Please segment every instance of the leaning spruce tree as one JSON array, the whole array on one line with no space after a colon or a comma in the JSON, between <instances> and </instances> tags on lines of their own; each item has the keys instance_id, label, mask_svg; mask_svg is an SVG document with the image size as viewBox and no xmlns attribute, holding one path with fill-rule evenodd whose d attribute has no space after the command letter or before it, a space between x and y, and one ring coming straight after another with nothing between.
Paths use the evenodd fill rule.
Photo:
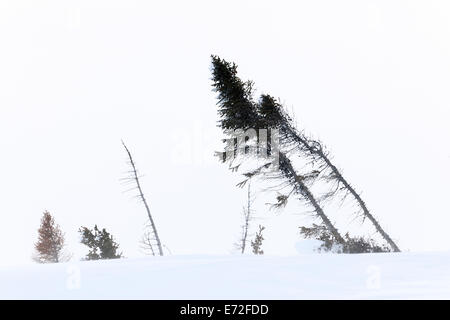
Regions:
<instances>
[{"instance_id":1,"label":"leaning spruce tree","mask_svg":"<svg viewBox=\"0 0 450 320\"><path fill-rule=\"evenodd\" d=\"M219 125L226 135L230 136L230 130L238 130L257 129L262 128L266 129L270 127L266 120L258 114L258 108L256 103L252 100L253 87L253 83L249 81L244 83L237 75L237 66L233 63L228 62L216 56L212 56L212 63L213 85L214 89L218 94L218 111L220 118ZM293 192L312 207L317 217L321 219L324 224L333 235L335 239L338 243L345 243L343 238L324 212L319 203L310 190L304 177L298 174L294 168L287 154L279 150L279 161L277 170L282 178L288 181L293 188ZM264 169L268 168L271 164L266 164L246 174L247 177L262 173ZM269 140L267 144L267 149L272 151L272 142ZM232 161L234 159L228 159L226 153L222 153L222 159ZM231 135L231 139L236 142L236 138Z\"/></svg>"},{"instance_id":2,"label":"leaning spruce tree","mask_svg":"<svg viewBox=\"0 0 450 320\"><path fill-rule=\"evenodd\" d=\"M390 246L394 252L400 252L400 249L371 213L363 200L353 187L344 177L341 172L331 161L328 153L319 141L310 139L302 132L298 131L293 124L292 120L288 115L282 105L269 95L262 95L259 104L258 112L268 126L279 129L280 135L280 139L282 139L284 144L288 144L295 148L300 152L302 156L307 158L311 163L315 163L319 167L319 172L325 180L334 184L333 190L327 196L333 196L338 192L342 192L346 195L351 195L356 202L364 218L367 218L372 224L376 230L385 240Z\"/></svg>"},{"instance_id":3,"label":"leaning spruce tree","mask_svg":"<svg viewBox=\"0 0 450 320\"><path fill-rule=\"evenodd\" d=\"M212 55L213 67L213 77L215 90L219 93L219 114L221 118L220 125L225 132L229 129L268 128L278 129L280 144L288 150L295 150L317 169L307 175L310 180L323 180L332 184L331 190L320 199L330 198L339 193L344 193L344 198L349 194L356 203L364 219L368 219L377 231L395 252L400 252L400 249L379 223L369 210L361 197L336 166L331 162L329 154L320 141L310 139L302 132L297 130L284 107L269 95L264 93L256 104L252 99L253 82L244 82L237 77L237 66ZM311 193L303 176L297 174L292 165L291 160L286 153L280 152L279 156L280 164L280 170L285 178L289 179L296 192L291 192L286 196L278 196L278 206L284 205L291 194L299 194L314 208L316 215L320 217L324 225L339 243L349 242L342 237L323 211L318 200ZM262 173L265 165L245 175L248 177ZM234 139L234 151L236 151L236 139ZM270 140L267 146L270 152Z\"/></svg>"}]
</instances>

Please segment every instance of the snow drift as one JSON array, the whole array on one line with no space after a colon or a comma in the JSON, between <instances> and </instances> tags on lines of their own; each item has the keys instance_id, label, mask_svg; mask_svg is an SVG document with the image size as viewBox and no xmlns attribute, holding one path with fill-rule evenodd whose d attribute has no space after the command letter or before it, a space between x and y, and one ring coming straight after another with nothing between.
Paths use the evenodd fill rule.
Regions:
<instances>
[{"instance_id":1,"label":"snow drift","mask_svg":"<svg viewBox=\"0 0 450 320\"><path fill-rule=\"evenodd\" d=\"M450 299L450 253L379 253L354 255L336 254L306 254L288 257L239 255L221 256L174 256L58 264L0 268L0 299Z\"/></svg>"}]
</instances>

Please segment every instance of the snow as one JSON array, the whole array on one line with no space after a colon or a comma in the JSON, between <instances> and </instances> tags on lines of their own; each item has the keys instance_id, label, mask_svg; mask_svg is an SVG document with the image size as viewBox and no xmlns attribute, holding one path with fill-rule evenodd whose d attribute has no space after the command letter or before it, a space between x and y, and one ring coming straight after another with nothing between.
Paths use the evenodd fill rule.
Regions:
<instances>
[{"instance_id":1,"label":"snow","mask_svg":"<svg viewBox=\"0 0 450 320\"><path fill-rule=\"evenodd\" d=\"M319 251L322 244L322 241L314 239L303 239L305 240L298 241L295 243L295 247L296 251L300 254L307 254L317 252Z\"/></svg>"},{"instance_id":2,"label":"snow","mask_svg":"<svg viewBox=\"0 0 450 320\"><path fill-rule=\"evenodd\" d=\"M322 246L324 244L322 241L315 239L302 239L304 240L297 241L295 244L295 248L297 252L297 253L301 254L316 253L322 253L324 252ZM340 245L333 244L332 248L331 248L330 252L334 253L338 253L342 252L342 246Z\"/></svg>"},{"instance_id":3,"label":"snow","mask_svg":"<svg viewBox=\"0 0 450 320\"><path fill-rule=\"evenodd\" d=\"M11 266L0 268L0 299L450 299L450 252L436 252L434 253L398 253L350 255L340 254L301 254L293 256L255 256L251 255L205 256L179 256L155 257L88 262L78 262L48 265Z\"/></svg>"}]
</instances>

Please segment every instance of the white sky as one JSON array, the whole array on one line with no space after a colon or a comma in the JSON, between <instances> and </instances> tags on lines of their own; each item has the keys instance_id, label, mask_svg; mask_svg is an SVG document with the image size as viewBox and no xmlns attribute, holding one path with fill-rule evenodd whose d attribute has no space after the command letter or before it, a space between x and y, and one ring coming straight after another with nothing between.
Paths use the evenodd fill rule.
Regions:
<instances>
[{"instance_id":1,"label":"white sky","mask_svg":"<svg viewBox=\"0 0 450 320\"><path fill-rule=\"evenodd\" d=\"M233 186L242 179L212 158L214 146L221 135L216 126L215 94L211 90L209 54L217 54L238 64L241 76L255 81L258 90L281 98L293 111L301 127L323 140L333 153L335 161L359 191L381 223L404 250L449 250L448 227L450 216L448 203L450 116L450 5L445 1L162 1L158 4L142 1L0 1L0 229L1 263L29 263L42 212L48 209L66 233L68 247L78 260L80 253L77 230L81 225L106 227L118 240L127 258L141 255L138 242L146 219L145 212L119 182L127 168L120 138L127 142L144 176L143 182L162 240L174 254L230 253L238 237L246 191ZM301 214L306 209L294 202L280 214L268 210L264 203L273 201L273 195L260 193L255 224L262 223L267 227L266 253L277 254L290 253L298 236L296 228L306 221Z\"/></svg>"}]
</instances>

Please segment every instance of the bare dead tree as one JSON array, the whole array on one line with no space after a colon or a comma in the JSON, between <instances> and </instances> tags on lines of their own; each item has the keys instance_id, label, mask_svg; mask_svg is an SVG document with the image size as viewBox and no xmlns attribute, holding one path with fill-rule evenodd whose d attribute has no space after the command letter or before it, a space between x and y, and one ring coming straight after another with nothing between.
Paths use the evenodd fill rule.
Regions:
<instances>
[{"instance_id":1,"label":"bare dead tree","mask_svg":"<svg viewBox=\"0 0 450 320\"><path fill-rule=\"evenodd\" d=\"M251 191L250 183L248 184L247 197L247 206L245 207L244 208L243 212L244 222L242 226L242 233L241 238L239 242L238 247L241 252L241 254L244 254L248 240L248 236L250 225L250 221L252 217L252 213L251 204L252 204Z\"/></svg>"},{"instance_id":2,"label":"bare dead tree","mask_svg":"<svg viewBox=\"0 0 450 320\"><path fill-rule=\"evenodd\" d=\"M155 240L151 231L146 231L142 237L141 240L140 244L145 253L150 255L155 256L155 252L153 244Z\"/></svg>"},{"instance_id":3,"label":"bare dead tree","mask_svg":"<svg viewBox=\"0 0 450 320\"><path fill-rule=\"evenodd\" d=\"M151 235L145 239L155 241L158 250L158 254L163 257L163 251L160 239L152 216L147 202L143 192L139 178L138 171L136 165L130 152L123 140L122 143L127 153L129 161L128 163L131 169L129 172L130 176L124 179L126 181L130 181L135 184L135 188L138 192L138 197L143 203L149 219L151 231Z\"/></svg>"}]
</instances>

